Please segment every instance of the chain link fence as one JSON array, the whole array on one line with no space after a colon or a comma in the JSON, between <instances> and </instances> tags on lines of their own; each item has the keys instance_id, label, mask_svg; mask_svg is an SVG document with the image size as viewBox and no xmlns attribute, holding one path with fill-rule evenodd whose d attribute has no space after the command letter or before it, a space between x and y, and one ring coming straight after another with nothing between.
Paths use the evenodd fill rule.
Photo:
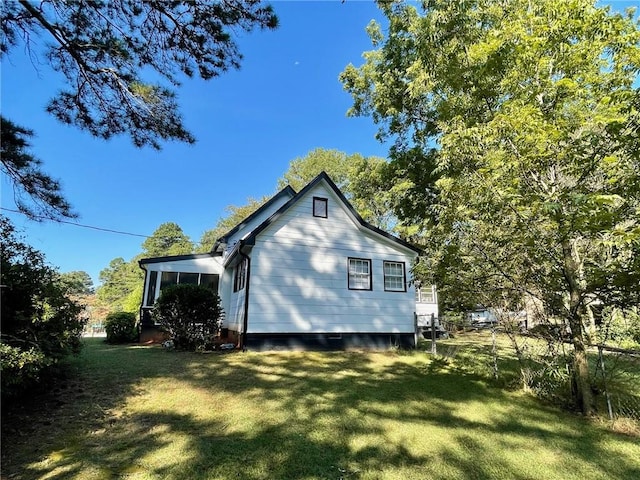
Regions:
<instances>
[{"instance_id":1,"label":"chain link fence","mask_svg":"<svg viewBox=\"0 0 640 480\"><path fill-rule=\"evenodd\" d=\"M541 399L574 410L572 391L573 387L571 370L573 349L569 339L544 337L520 330L508 332L500 325L472 326L462 318L441 318L443 326L449 331L450 339L438 338L438 354L455 358L476 371L515 386L519 384ZM593 394L598 414L614 419L627 418L640 422L640 350L625 349L606 345L595 345L590 347L588 353ZM426 345L426 350L434 353L434 349ZM429 343L430 338L425 335L425 342Z\"/></svg>"},{"instance_id":2,"label":"chain link fence","mask_svg":"<svg viewBox=\"0 0 640 480\"><path fill-rule=\"evenodd\" d=\"M597 345L598 355L594 377L594 384L601 394L599 397L604 399L607 413L610 419L621 418L631 418L635 420L640 420L640 382L638 378L640 374L640 351L620 348L604 345Z\"/></svg>"}]
</instances>

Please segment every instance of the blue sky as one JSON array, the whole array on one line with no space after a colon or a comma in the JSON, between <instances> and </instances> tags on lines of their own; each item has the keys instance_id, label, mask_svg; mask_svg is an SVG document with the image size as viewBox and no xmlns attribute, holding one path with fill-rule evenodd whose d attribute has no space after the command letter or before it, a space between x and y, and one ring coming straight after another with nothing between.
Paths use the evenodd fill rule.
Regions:
<instances>
[{"instance_id":1,"label":"blue sky","mask_svg":"<svg viewBox=\"0 0 640 480\"><path fill-rule=\"evenodd\" d=\"M36 132L32 152L44 162L44 171L61 180L65 195L80 215L77 223L149 236L160 224L170 221L178 223L194 243L224 215L226 205L243 205L248 197L256 198L273 193L278 178L287 170L290 161L318 147L365 155L387 156L388 147L375 141L376 127L369 118L346 118L351 101L337 77L349 62L360 66L363 52L372 48L364 27L373 19L382 20L382 16L372 1L272 1L281 23L278 30L243 34L237 39L244 58L242 68L210 81L186 80L177 92L185 124L199 141L193 146L168 142L160 152L147 148L137 150L125 136L105 142L75 128L62 125L43 111L47 102L63 85L61 78L45 65L34 64L19 46L2 60L1 108L4 116ZM85 270L97 284L99 272L118 256L128 260L140 252L144 238L115 234L51 222L35 223L20 215L3 211L23 233L29 243L46 254L48 261L62 271ZM0 183L2 207L13 208L12 189L4 177ZM608 1L617 11L636 4L629 1Z\"/></svg>"},{"instance_id":2,"label":"blue sky","mask_svg":"<svg viewBox=\"0 0 640 480\"><path fill-rule=\"evenodd\" d=\"M167 142L160 153L150 148L136 149L126 137L103 141L72 127L64 126L43 111L47 101L63 86L62 79L45 65L34 65L19 47L2 60L2 114L18 124L35 130L32 152L44 162L44 170L62 182L64 194L80 215L78 223L149 236L163 222L176 221L195 242L225 214L225 207L230 204L243 205L247 198L274 193L277 180L287 169L290 161L318 147L386 157L387 147L374 140L376 128L370 119L345 117L352 100L338 81L338 76L348 63L361 64L363 51L372 49L365 28L372 18L383 19L373 2L350 0L346 2L272 2L281 23L277 31L256 31L237 38L244 57L242 68L207 82L196 80L185 81L177 93L185 124L199 141L193 146ZM98 231L65 224L32 222L20 215L3 211L23 233L30 244L45 253L48 261L62 271L85 270L97 284L99 272L115 257L130 259L141 251L142 238ZM13 208L13 192L7 180L2 178L2 207Z\"/></svg>"}]
</instances>

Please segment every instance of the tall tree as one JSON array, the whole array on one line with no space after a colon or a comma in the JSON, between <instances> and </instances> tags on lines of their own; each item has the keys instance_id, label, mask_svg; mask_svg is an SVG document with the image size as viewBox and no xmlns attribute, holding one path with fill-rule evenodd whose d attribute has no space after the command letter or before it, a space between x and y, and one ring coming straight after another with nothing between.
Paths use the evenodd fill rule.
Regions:
<instances>
[{"instance_id":1,"label":"tall tree","mask_svg":"<svg viewBox=\"0 0 640 480\"><path fill-rule=\"evenodd\" d=\"M277 28L277 19L272 8L259 0L144 2L132 0L116 0L91 2L54 0L35 2L22 0L1 3L1 22L0 53L4 55L20 44L42 64L46 64L66 77L67 86L50 101L46 110L63 123L75 125L102 139L127 132L136 146L148 145L160 149L160 141L176 140L194 143L194 138L183 125L172 87L180 86L180 76L191 77L195 75L206 80L216 77L230 68L239 68L242 57L233 38L233 33L238 30L251 31L255 28ZM39 36L44 37L46 49L40 51L35 40ZM161 79L165 84L144 80L143 76Z\"/></svg>"},{"instance_id":2,"label":"tall tree","mask_svg":"<svg viewBox=\"0 0 640 480\"><path fill-rule=\"evenodd\" d=\"M137 264L137 260L125 261L121 256L112 260L107 268L100 271L99 278L101 284L96 291L96 295L99 303L108 307L110 311L137 311L141 303L139 300L136 307L131 308L132 302L126 300L142 282L144 277L143 273Z\"/></svg>"},{"instance_id":3,"label":"tall tree","mask_svg":"<svg viewBox=\"0 0 640 480\"><path fill-rule=\"evenodd\" d=\"M397 198L395 189L393 185L393 173L389 164L385 159L378 157L365 157L355 154L348 157L347 181L343 188L344 192L358 213L368 222L381 229L399 234L404 237L406 232L401 229L394 212L394 206Z\"/></svg>"},{"instance_id":4,"label":"tall tree","mask_svg":"<svg viewBox=\"0 0 640 480\"><path fill-rule=\"evenodd\" d=\"M295 191L300 191L306 184L323 171L329 174L333 181L339 188L343 189L348 182L350 162L356 157L360 159L361 155L348 155L347 153L332 149L317 148L307 153L304 157L296 158L290 162L288 170L284 174L278 181L277 188L281 189L288 185L292 187Z\"/></svg>"},{"instance_id":5,"label":"tall tree","mask_svg":"<svg viewBox=\"0 0 640 480\"><path fill-rule=\"evenodd\" d=\"M173 222L167 222L160 225L153 233L153 234L142 243L143 250L142 257L155 257L169 255L179 255L192 253L194 248L193 244L187 235L183 231L179 225Z\"/></svg>"},{"instance_id":6,"label":"tall tree","mask_svg":"<svg viewBox=\"0 0 640 480\"><path fill-rule=\"evenodd\" d=\"M79 295L89 295L94 293L93 281L88 273L84 271L72 271L70 272L66 272L59 274L59 279L66 287L70 294Z\"/></svg>"},{"instance_id":7,"label":"tall tree","mask_svg":"<svg viewBox=\"0 0 640 480\"><path fill-rule=\"evenodd\" d=\"M96 293L99 302L108 307L112 311L122 311L137 312L141 305L144 275L138 264L138 260L142 258L189 254L194 251L194 246L189 237L185 234L180 226L173 222L167 222L160 225L142 244L143 251L128 261L120 257L112 260L107 268L103 269L99 275L101 284Z\"/></svg>"},{"instance_id":8,"label":"tall tree","mask_svg":"<svg viewBox=\"0 0 640 480\"><path fill-rule=\"evenodd\" d=\"M242 221L253 213L269 200L270 196L265 196L259 199L247 198L247 204L240 206L230 205L225 208L227 215L219 219L214 228L206 231L202 235L198 245L195 250L202 253L211 251L216 241L217 240L232 229Z\"/></svg>"},{"instance_id":9,"label":"tall tree","mask_svg":"<svg viewBox=\"0 0 640 480\"><path fill-rule=\"evenodd\" d=\"M41 170L42 162L29 152L31 145L30 140L34 135L33 131L17 125L0 115L0 164L2 173L11 181L13 187L15 204L20 211L33 219L50 218L54 219L63 217L70 218L77 217L70 205L62 195L60 183Z\"/></svg>"},{"instance_id":10,"label":"tall tree","mask_svg":"<svg viewBox=\"0 0 640 480\"><path fill-rule=\"evenodd\" d=\"M457 2L434 0L417 5L392 2L378 3L390 22L386 38L379 26L371 24L368 31L377 50L365 53L365 64L360 67L348 66L341 76L345 88L354 96L353 115L370 115L382 125L381 135L396 137L391 155L395 162L410 162L409 152L420 152L419 159L426 160L424 194L413 199L424 209L422 217L428 236L425 246L430 252L423 275L434 275L453 290L459 277L471 292L483 290L489 282L496 291L535 296L545 308L546 314L563 320L571 330L576 404L588 415L593 408L586 350L587 307L594 301L623 304L638 301L640 285L637 258L640 229L639 94L636 77L640 68L640 30L632 12L622 15L587 0L567 2L514 0L499 2L480 0ZM406 191L417 192L412 184Z\"/></svg>"},{"instance_id":11,"label":"tall tree","mask_svg":"<svg viewBox=\"0 0 640 480\"><path fill-rule=\"evenodd\" d=\"M380 228L391 231L397 225L391 208L394 196L389 183L391 171L386 160L379 157L365 157L360 154L348 154L344 152L331 149L316 148L303 157L299 157L291 161L288 169L278 181L279 190L289 184L296 191L300 190L322 171L326 172L350 201L365 220Z\"/></svg>"}]
</instances>

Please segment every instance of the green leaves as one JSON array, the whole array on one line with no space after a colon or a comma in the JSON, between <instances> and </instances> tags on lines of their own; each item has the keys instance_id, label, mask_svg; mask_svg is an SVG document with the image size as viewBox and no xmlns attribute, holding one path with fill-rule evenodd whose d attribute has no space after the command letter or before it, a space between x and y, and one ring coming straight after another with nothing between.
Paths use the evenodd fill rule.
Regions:
<instances>
[{"instance_id":1,"label":"green leaves","mask_svg":"<svg viewBox=\"0 0 640 480\"><path fill-rule=\"evenodd\" d=\"M16 234L14 227L5 217L0 217L0 232L2 240L2 250L0 248L2 296L0 304L0 317L2 324L0 340L2 389L2 396L18 393L38 380L45 369L56 363L65 356L80 351L80 336L86 320L82 315L83 306L70 299L68 287L60 282L57 272L47 264L44 255L23 242Z\"/></svg>"},{"instance_id":2,"label":"green leaves","mask_svg":"<svg viewBox=\"0 0 640 480\"><path fill-rule=\"evenodd\" d=\"M41 169L42 162L29 152L30 145L30 138L34 135L32 131L17 125L4 117L0 117L1 132L0 147L0 170L12 183L16 204L19 210L31 219L40 220L44 218L58 219L63 218L73 218L77 216L72 210L71 206L63 196L60 183L45 173Z\"/></svg>"},{"instance_id":3,"label":"green leaves","mask_svg":"<svg viewBox=\"0 0 640 480\"><path fill-rule=\"evenodd\" d=\"M194 251L194 246L190 239L182 230L180 226L173 222L167 222L160 225L142 244L143 251L128 262L119 257L112 260L108 266L100 272L99 278L102 284L97 290L98 301L113 311L137 312L142 301L144 275L138 264L139 258L145 258L189 254Z\"/></svg>"},{"instance_id":4,"label":"green leaves","mask_svg":"<svg viewBox=\"0 0 640 480\"><path fill-rule=\"evenodd\" d=\"M390 154L402 197L396 204L400 223L422 224L423 243L432 259L415 272L435 278L441 288L478 296L511 289L537 297L555 313L563 311L557 296L566 300L565 314L577 311L600 294L603 278L609 278L629 253L630 243L620 242L598 268L605 246L603 240L638 238L640 194L640 172L638 152L640 96L637 86L640 35L637 20L600 8L586 0L567 2L517 0L506 2L473 1L455 2L432 0L421 5L381 2L380 7L389 19L385 38L380 38L380 28L372 30L375 51L367 52L362 67L347 66L340 79L355 101L350 114L371 116L380 126L380 136L396 139ZM634 296L640 287L620 281L621 295ZM421 171L415 168L425 157L433 160ZM570 296L577 303L569 307Z\"/></svg>"},{"instance_id":5,"label":"green leaves","mask_svg":"<svg viewBox=\"0 0 640 480\"><path fill-rule=\"evenodd\" d=\"M218 294L203 286L184 284L164 288L155 304L152 313L155 320L168 333L176 348L201 351L214 349L215 336L219 333L224 317L224 312Z\"/></svg>"},{"instance_id":6,"label":"green leaves","mask_svg":"<svg viewBox=\"0 0 640 480\"><path fill-rule=\"evenodd\" d=\"M256 0L246 0L231 2L142 2L127 0L114 0L106 2L66 2L56 0L35 5L30 2L4 2L2 6L2 30L1 51L4 55L22 43L32 56L40 56L43 62L66 77L67 86L52 99L46 110L62 122L75 125L98 137L107 139L127 132L136 146L150 146L159 150L162 140L175 140L192 143L196 140L183 126L173 90L166 85L153 84L141 77L150 72L170 86L178 86L180 76L192 77L196 74L206 81L232 68L239 68L242 57L233 38L235 32L277 27L278 21L271 7ZM46 50L38 50L34 37L45 36Z\"/></svg>"},{"instance_id":7,"label":"green leaves","mask_svg":"<svg viewBox=\"0 0 640 480\"><path fill-rule=\"evenodd\" d=\"M169 255L179 255L192 253L194 246L188 236L184 233L179 225L173 222L167 222L162 224L153 232L152 236L148 238L143 242L142 247L144 250L142 254L143 257L155 257Z\"/></svg>"}]
</instances>

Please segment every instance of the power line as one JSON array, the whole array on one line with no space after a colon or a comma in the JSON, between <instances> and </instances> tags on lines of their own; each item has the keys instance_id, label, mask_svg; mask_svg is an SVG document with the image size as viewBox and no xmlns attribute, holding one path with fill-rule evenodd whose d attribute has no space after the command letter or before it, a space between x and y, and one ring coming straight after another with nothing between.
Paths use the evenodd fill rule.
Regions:
<instances>
[{"instance_id":1,"label":"power line","mask_svg":"<svg viewBox=\"0 0 640 480\"><path fill-rule=\"evenodd\" d=\"M151 238L151 236L147 235L138 234L94 226L72 222L48 217L44 216L32 215L32 217L36 219L47 220L53 221L57 223L69 224L69 225L91 229L101 231L118 234L146 238ZM26 216L25 213L18 210L11 209L3 207L0 207L1 210L4 210L9 212L18 213Z\"/></svg>"}]
</instances>

